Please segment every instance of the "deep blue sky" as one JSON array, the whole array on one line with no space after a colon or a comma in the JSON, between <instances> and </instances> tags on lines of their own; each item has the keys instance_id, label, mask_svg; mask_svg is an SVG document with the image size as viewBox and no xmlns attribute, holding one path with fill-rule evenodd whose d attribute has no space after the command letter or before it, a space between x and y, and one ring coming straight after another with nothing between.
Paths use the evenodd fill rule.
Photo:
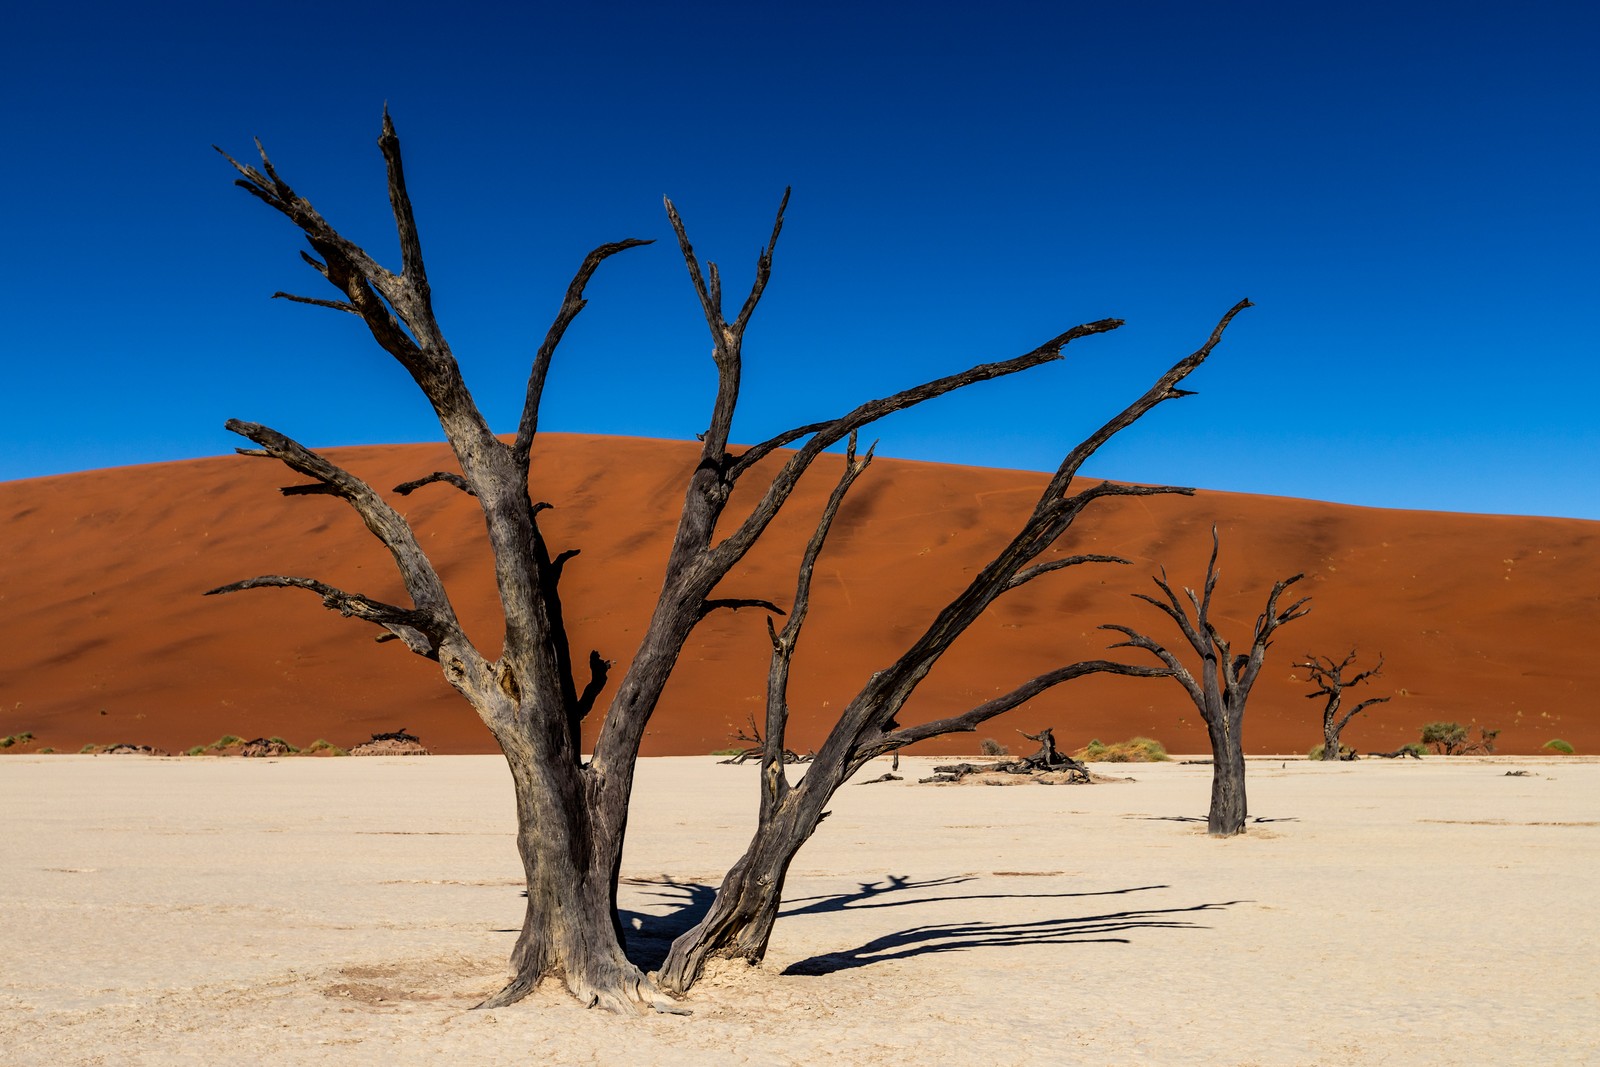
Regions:
<instances>
[{"instance_id":1,"label":"deep blue sky","mask_svg":"<svg viewBox=\"0 0 1600 1067\"><path fill-rule=\"evenodd\" d=\"M1129 326L1070 349L1068 361L882 423L882 455L1042 470L1200 340L1238 297L1257 301L1191 385L1200 395L1163 407L1102 453L1091 474L1390 507L1600 517L1600 422L1593 399L1600 303L1600 8L1574 3L769 5L536 4L516 15L473 4L205 4L14 8L0 46L6 416L0 423L0 479L216 454L237 443L220 425L229 416L265 422L311 445L437 439L426 405L351 317L266 299L277 288L322 295L289 225L235 187L212 142L241 155L261 136L283 174L349 235L395 261L376 137L385 100L398 124L442 323L495 426L513 429L528 359L579 259L595 243L632 236L659 240L604 266L551 380L546 429L683 438L705 427L713 381L708 342L659 200L674 197L698 246L741 297L784 185L795 189L769 292L747 339L746 395L735 437L748 441L974 362L1013 355L1082 320L1122 316Z\"/></svg>"}]
</instances>

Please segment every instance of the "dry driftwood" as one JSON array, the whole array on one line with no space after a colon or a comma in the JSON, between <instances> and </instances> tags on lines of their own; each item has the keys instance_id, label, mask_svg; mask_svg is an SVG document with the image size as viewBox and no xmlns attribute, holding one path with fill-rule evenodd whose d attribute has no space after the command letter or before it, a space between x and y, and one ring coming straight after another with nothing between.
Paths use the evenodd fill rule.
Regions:
<instances>
[{"instance_id":1,"label":"dry driftwood","mask_svg":"<svg viewBox=\"0 0 1600 1067\"><path fill-rule=\"evenodd\" d=\"M1069 774L1069 782L1075 784L1091 784L1093 779L1086 765L1058 750L1053 735L1053 728L1047 728L1034 735L1018 730L1023 737L1040 742L1040 749L1032 755L1021 759L984 764L965 763L935 766L933 776L918 781L922 784L959 782L970 774L1000 773L1022 775L1065 772Z\"/></svg>"}]
</instances>

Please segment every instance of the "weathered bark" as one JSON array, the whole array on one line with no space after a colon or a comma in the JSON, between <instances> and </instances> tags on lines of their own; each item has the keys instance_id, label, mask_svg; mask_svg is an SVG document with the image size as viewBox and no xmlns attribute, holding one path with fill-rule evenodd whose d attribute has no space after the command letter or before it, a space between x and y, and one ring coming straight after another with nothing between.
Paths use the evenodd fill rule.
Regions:
<instances>
[{"instance_id":1,"label":"weathered bark","mask_svg":"<svg viewBox=\"0 0 1600 1067\"><path fill-rule=\"evenodd\" d=\"M1304 661L1292 665L1310 672L1309 681L1316 687L1306 695L1308 699L1323 698L1325 702L1323 710L1323 739L1322 761L1335 761L1345 758L1342 752L1340 738L1342 731L1356 715L1370 706L1389 701L1390 697L1374 697L1361 702L1340 716L1344 690L1364 683L1381 674L1384 659L1380 652L1377 664L1371 669L1359 672L1348 679L1344 677L1344 671L1354 664L1357 654L1354 648L1342 661L1336 662L1329 657L1321 657L1308 654Z\"/></svg>"},{"instance_id":2,"label":"weathered bark","mask_svg":"<svg viewBox=\"0 0 1600 1067\"><path fill-rule=\"evenodd\" d=\"M1179 681L1205 721L1213 754L1213 777L1207 833L1224 838L1244 832L1248 811L1242 738L1242 724L1247 699L1261 669L1271 636L1281 625L1308 614L1307 596L1280 610L1277 602L1285 590L1304 576L1298 574L1274 584L1265 609L1257 621L1249 653L1233 656L1230 644L1209 620L1217 578L1219 543L1215 528L1202 596L1185 586L1183 601L1174 593L1163 572L1153 580L1163 595L1162 599L1135 593L1136 598L1154 606L1173 621L1202 665L1198 680L1172 651L1141 633L1122 625L1108 624L1101 628L1123 633L1128 639L1112 647L1137 647L1155 654L1165 666L1162 673Z\"/></svg>"},{"instance_id":3,"label":"weathered bark","mask_svg":"<svg viewBox=\"0 0 1600 1067\"><path fill-rule=\"evenodd\" d=\"M615 897L638 747L683 645L700 619L717 608L767 603L752 599L712 599L712 593L768 528L814 461L863 425L955 390L1058 360L1070 342L1118 328L1121 320L1106 319L1077 326L1010 360L986 363L865 403L833 419L801 425L736 454L728 446L741 375L743 334L765 290L788 196L786 192L748 294L732 322L723 314L721 278L714 263L703 267L670 200L665 208L710 333L718 381L700 461L689 477L662 587L647 630L606 703L591 760L580 756L580 729L610 682L611 663L594 650L584 679L568 645L559 582L575 551L552 552L541 531L528 474L544 385L558 343L585 305L584 288L604 261L648 241L626 240L598 246L583 259L532 361L516 437L509 445L493 433L466 386L436 317L396 133L386 112L379 142L402 261L396 274L345 237L285 182L259 144L260 169L228 158L241 177L235 183L295 224L311 246L301 257L341 294L338 300L277 293L278 297L359 316L375 341L407 371L433 407L461 471L436 472L396 489L401 495L435 483L468 493L481 507L505 624L500 659L488 659L466 638L443 585L404 518L369 485L273 429L235 420L227 425L259 446L240 452L277 459L312 481L286 490L293 495L334 495L346 501L390 551L412 604L389 604L303 576L267 575L211 590L218 593L265 587L300 588L319 594L327 607L381 627L415 653L436 661L495 736L512 770L529 899L527 920L513 955L513 979L489 1004L510 1004L547 977L561 978L582 1000L624 1012L659 999L622 953ZM1158 402L1185 394L1174 387L1215 345L1233 309L1204 348L1165 376L1144 399L1073 452L1020 537L905 657L873 681L842 724L825 769L807 775L808 788L787 808L777 786L762 818L773 834L742 868L752 880L749 929L714 946L760 954L792 851L816 827L828 795L872 754L896 749L918 735L894 728L892 717L950 641L999 593L1061 567L1103 557L1071 557L1023 567L1051 545L1084 506L1101 497L1177 491L1103 485L1067 497L1066 480L1104 440ZM738 479L779 448L795 444L745 517L719 524ZM770 708L764 782L781 755L784 707ZM979 709L938 732L982 721ZM728 900L741 900L739 873L730 877Z\"/></svg>"}]
</instances>

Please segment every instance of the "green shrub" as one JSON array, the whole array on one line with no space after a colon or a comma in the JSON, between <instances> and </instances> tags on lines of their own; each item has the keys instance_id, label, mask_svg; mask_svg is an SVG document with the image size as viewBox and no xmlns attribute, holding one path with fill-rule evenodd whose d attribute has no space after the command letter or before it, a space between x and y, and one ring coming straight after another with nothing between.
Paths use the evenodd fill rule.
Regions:
<instances>
[{"instance_id":1,"label":"green shrub","mask_svg":"<svg viewBox=\"0 0 1600 1067\"><path fill-rule=\"evenodd\" d=\"M243 739L236 735L225 734L210 746L211 750L221 751L227 748L236 746L242 743Z\"/></svg>"},{"instance_id":2,"label":"green shrub","mask_svg":"<svg viewBox=\"0 0 1600 1067\"><path fill-rule=\"evenodd\" d=\"M1575 754L1574 746L1562 739L1556 738L1545 743L1542 747L1545 749L1564 754Z\"/></svg>"},{"instance_id":3,"label":"green shrub","mask_svg":"<svg viewBox=\"0 0 1600 1067\"><path fill-rule=\"evenodd\" d=\"M1425 723L1421 733L1421 744L1432 747L1436 753L1448 755L1456 754L1466 746L1468 736L1466 727L1457 722L1440 722Z\"/></svg>"},{"instance_id":4,"label":"green shrub","mask_svg":"<svg viewBox=\"0 0 1600 1067\"><path fill-rule=\"evenodd\" d=\"M56 752L55 748L47 746L39 750L40 754L52 754Z\"/></svg>"},{"instance_id":5,"label":"green shrub","mask_svg":"<svg viewBox=\"0 0 1600 1067\"><path fill-rule=\"evenodd\" d=\"M94 752L97 746L92 743L87 743L79 750L79 754L90 754Z\"/></svg>"},{"instance_id":6,"label":"green shrub","mask_svg":"<svg viewBox=\"0 0 1600 1067\"><path fill-rule=\"evenodd\" d=\"M10 735L0 739L0 748L9 748L19 744L26 744L34 740L34 736L29 732L24 732L14 735Z\"/></svg>"},{"instance_id":7,"label":"green shrub","mask_svg":"<svg viewBox=\"0 0 1600 1067\"><path fill-rule=\"evenodd\" d=\"M740 754L745 750L741 748L726 748L722 749L714 750L709 755L721 757L735 756Z\"/></svg>"},{"instance_id":8,"label":"green shrub","mask_svg":"<svg viewBox=\"0 0 1600 1067\"><path fill-rule=\"evenodd\" d=\"M323 752L327 752L331 756L344 756L348 755L346 750L332 744L324 739L319 738L302 750L302 754L310 755Z\"/></svg>"},{"instance_id":9,"label":"green shrub","mask_svg":"<svg viewBox=\"0 0 1600 1067\"><path fill-rule=\"evenodd\" d=\"M1007 755L1009 751L1008 747L1001 744L993 738L983 738L980 742L980 754L987 756L1000 756Z\"/></svg>"},{"instance_id":10,"label":"green shrub","mask_svg":"<svg viewBox=\"0 0 1600 1067\"><path fill-rule=\"evenodd\" d=\"M276 735L269 738L268 740L274 743L283 745L291 754L300 752L300 749L291 744L281 737Z\"/></svg>"},{"instance_id":11,"label":"green shrub","mask_svg":"<svg viewBox=\"0 0 1600 1067\"><path fill-rule=\"evenodd\" d=\"M1074 754L1077 759L1086 761L1119 763L1136 762L1159 762L1171 760L1162 743L1150 738L1137 736L1124 741L1107 745L1096 739Z\"/></svg>"},{"instance_id":12,"label":"green shrub","mask_svg":"<svg viewBox=\"0 0 1600 1067\"><path fill-rule=\"evenodd\" d=\"M185 754L189 756L201 756L206 750L203 746L195 745L186 750Z\"/></svg>"},{"instance_id":13,"label":"green shrub","mask_svg":"<svg viewBox=\"0 0 1600 1067\"><path fill-rule=\"evenodd\" d=\"M1307 758L1313 761L1322 761L1325 750L1325 744L1318 744L1309 751ZM1356 757L1356 751L1353 747L1340 743L1340 759L1349 759Z\"/></svg>"}]
</instances>

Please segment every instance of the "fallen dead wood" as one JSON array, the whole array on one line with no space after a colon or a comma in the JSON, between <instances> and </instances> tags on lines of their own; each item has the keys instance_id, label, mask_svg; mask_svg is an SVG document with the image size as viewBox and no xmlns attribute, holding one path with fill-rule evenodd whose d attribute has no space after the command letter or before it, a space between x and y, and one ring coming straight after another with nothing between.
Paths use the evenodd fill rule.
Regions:
<instances>
[{"instance_id":1,"label":"fallen dead wood","mask_svg":"<svg viewBox=\"0 0 1600 1067\"><path fill-rule=\"evenodd\" d=\"M766 743L752 713L748 720L748 733L742 730L732 736L732 740L749 745L726 760L718 761L722 764L741 764L752 759L759 759L764 752ZM810 753L802 756L785 747L782 751L782 763L787 764L802 764L810 762L816 754Z\"/></svg>"},{"instance_id":2,"label":"fallen dead wood","mask_svg":"<svg viewBox=\"0 0 1600 1067\"><path fill-rule=\"evenodd\" d=\"M1037 734L1030 734L1019 730L1023 737L1040 742L1040 749L1032 755L1018 760L1008 760L985 764L965 763L935 766L933 776L919 780L920 784L958 782L972 774L1008 774L1015 775L1066 774L1068 782L1074 784L1090 784L1094 780L1085 764L1059 751L1056 746L1052 728L1044 728Z\"/></svg>"}]
</instances>

